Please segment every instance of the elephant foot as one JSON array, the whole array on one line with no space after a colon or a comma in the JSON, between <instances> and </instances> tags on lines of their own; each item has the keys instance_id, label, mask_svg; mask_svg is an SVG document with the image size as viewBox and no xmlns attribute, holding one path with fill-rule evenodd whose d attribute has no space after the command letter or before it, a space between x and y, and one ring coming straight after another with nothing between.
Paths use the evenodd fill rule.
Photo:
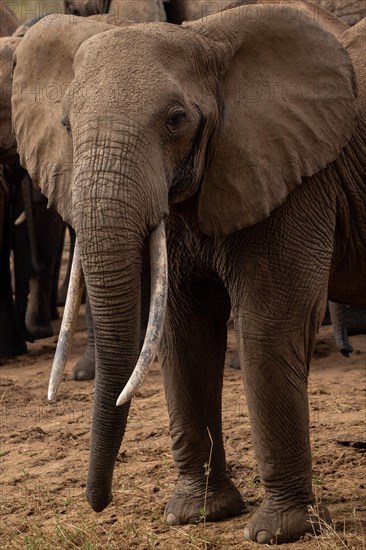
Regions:
<instances>
[{"instance_id":1,"label":"elephant foot","mask_svg":"<svg viewBox=\"0 0 366 550\"><path fill-rule=\"evenodd\" d=\"M166 506L164 515L168 525L189 524L198 523L206 519L206 521L216 521L241 514L245 511L246 506L242 497L238 490L228 477L218 485L214 486L213 482L209 484L207 495L204 484L199 486L186 476L180 476L178 480L175 492Z\"/></svg>"},{"instance_id":2,"label":"elephant foot","mask_svg":"<svg viewBox=\"0 0 366 550\"><path fill-rule=\"evenodd\" d=\"M26 339L31 342L35 340L47 338L53 336L54 332L51 323L48 321L42 320L42 323L38 320L26 320L27 335Z\"/></svg>"},{"instance_id":3,"label":"elephant foot","mask_svg":"<svg viewBox=\"0 0 366 550\"><path fill-rule=\"evenodd\" d=\"M90 380L95 378L95 360L94 356L90 358L88 355L84 355L80 361L74 366L72 373L72 380Z\"/></svg>"},{"instance_id":4,"label":"elephant foot","mask_svg":"<svg viewBox=\"0 0 366 550\"><path fill-rule=\"evenodd\" d=\"M329 512L326 507L318 507L316 515L309 511L309 505L304 504L300 505L282 504L280 505L269 498L265 498L257 512L252 517L246 525L244 529L244 538L259 543L268 545L294 542L307 533L313 534L321 532L321 523L331 523L331 517Z\"/></svg>"}]
</instances>

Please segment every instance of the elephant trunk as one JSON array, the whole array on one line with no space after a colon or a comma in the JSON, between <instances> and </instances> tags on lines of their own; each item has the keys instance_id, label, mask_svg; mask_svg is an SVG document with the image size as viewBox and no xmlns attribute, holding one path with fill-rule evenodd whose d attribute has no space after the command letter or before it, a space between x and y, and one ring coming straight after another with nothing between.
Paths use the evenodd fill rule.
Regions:
<instances>
[{"instance_id":1,"label":"elephant trunk","mask_svg":"<svg viewBox=\"0 0 366 550\"><path fill-rule=\"evenodd\" d=\"M349 357L353 350L348 338L347 327L345 317L345 306L341 304L336 303L329 301L328 303L331 321L332 323L334 335L338 349L343 356Z\"/></svg>"},{"instance_id":2,"label":"elephant trunk","mask_svg":"<svg viewBox=\"0 0 366 550\"><path fill-rule=\"evenodd\" d=\"M112 499L111 489L114 466L126 426L130 402L119 408L116 403L121 390L126 384L132 373L138 357L140 334L140 281L142 246L136 243L134 253L128 245L128 235L109 234L97 239L88 232L81 232L76 230L80 248L82 264L90 302L94 326L96 354L96 370L94 408L90 448L90 456L87 489L87 498L93 509L98 512L102 511Z\"/></svg>"},{"instance_id":3,"label":"elephant trunk","mask_svg":"<svg viewBox=\"0 0 366 550\"><path fill-rule=\"evenodd\" d=\"M130 401L119 407L115 406L119 395L131 376L138 358L140 343L141 279L144 243L149 234L162 231L160 224L165 215L167 207L167 190L163 196L158 190L166 189L162 178L150 173L150 177L139 167L147 165L146 160L140 162L136 152L138 148L129 135L129 145L121 152L120 147L112 145L108 157L91 149L75 161L73 192L73 215L78 245L94 323L96 358L96 377L94 410L91 437L90 458L87 489L87 497L94 511L102 511L112 499L111 489L114 466L126 425ZM150 349L150 355L156 353ZM161 326L161 319L157 324Z\"/></svg>"}]
</instances>

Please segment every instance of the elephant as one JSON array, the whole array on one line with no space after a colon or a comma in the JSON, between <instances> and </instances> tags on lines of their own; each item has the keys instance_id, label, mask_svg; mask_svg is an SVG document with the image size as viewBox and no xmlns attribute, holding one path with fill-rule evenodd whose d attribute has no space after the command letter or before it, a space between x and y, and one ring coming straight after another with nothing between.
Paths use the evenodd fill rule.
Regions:
<instances>
[{"instance_id":1,"label":"elephant","mask_svg":"<svg viewBox=\"0 0 366 550\"><path fill-rule=\"evenodd\" d=\"M336 0L311 0L311 2L318 6L322 9L327 10L343 20L349 25L352 26L358 22L366 16L366 7L365 3L361 0L349 0L346 2L340 2Z\"/></svg>"},{"instance_id":2,"label":"elephant","mask_svg":"<svg viewBox=\"0 0 366 550\"><path fill-rule=\"evenodd\" d=\"M366 305L366 192L366 123L365 26L363 21L335 37L306 14L286 5L239 6L180 26L163 23L145 23L119 28L73 16L50 15L30 29L14 55L12 107L13 121L21 162L66 222L74 227L77 240L64 326L51 377L49 399L53 398L62 377L64 337L71 330L80 294L81 265L95 325L96 376L87 495L92 508L99 513L111 502L113 470L126 426L130 403L158 349L168 407L173 458L180 477L164 512L168 525L200 521L204 502L204 518L214 521L241 514L246 504L227 473L222 432L221 401L228 318L232 310L241 361L254 450L265 495L262 504L245 525L244 538L262 543L295 541L318 524L308 508L313 502L307 380L312 352L327 300L354 305ZM144 345L139 356L142 255L147 243L150 247L151 307ZM331 521L328 509L320 504L319 512L324 521ZM51 83L59 93L51 97L46 92ZM203 474L209 460L211 472Z\"/></svg>"},{"instance_id":3,"label":"elephant","mask_svg":"<svg viewBox=\"0 0 366 550\"><path fill-rule=\"evenodd\" d=\"M27 174L18 176L19 172L15 172L12 177L14 190L13 219L17 220L23 211L27 188L29 197L31 216L27 214L25 222L13 226L13 234L15 297L15 316L18 327L26 341L32 342L35 340L49 337L54 334L51 320L58 319L57 298L54 294L54 281L57 277L65 227L63 220L55 210L47 208L47 202L39 189L33 189L32 183ZM31 218L33 222L33 229L29 224Z\"/></svg>"},{"instance_id":4,"label":"elephant","mask_svg":"<svg viewBox=\"0 0 366 550\"><path fill-rule=\"evenodd\" d=\"M20 40L16 38L0 37L0 71L2 84L0 102L0 125L1 129L0 142L0 275L0 355L18 355L26 352L26 344L16 326L12 295L11 276L9 263L11 240L11 216L10 205L11 189L5 179L3 163L8 162L16 153L15 143L11 136L11 120L7 113L10 113L10 71L13 53Z\"/></svg>"},{"instance_id":5,"label":"elephant","mask_svg":"<svg viewBox=\"0 0 366 550\"><path fill-rule=\"evenodd\" d=\"M282 3L294 7L298 7L303 10L312 12L313 16L318 16L321 20L326 12L330 12L351 26L358 22L366 16L366 4L361 0L347 0L347 2L336 0L271 0L267 3ZM239 6L244 3L247 4L254 3L252 4L263 3L257 0L245 0L245 2L238 0L170 0L164 4L168 14L168 18L171 22L179 24L186 20L195 20L212 15L229 7ZM328 20L331 22L332 18Z\"/></svg>"},{"instance_id":6,"label":"elephant","mask_svg":"<svg viewBox=\"0 0 366 550\"><path fill-rule=\"evenodd\" d=\"M11 275L9 262L11 237L9 233L11 225L9 205L10 201L10 190L8 185L5 180L3 173L3 168L0 164L0 271L1 275L0 280L0 327L1 331L0 342L0 356L17 355L21 355L27 351L26 344L16 326L12 294Z\"/></svg>"},{"instance_id":7,"label":"elephant","mask_svg":"<svg viewBox=\"0 0 366 550\"><path fill-rule=\"evenodd\" d=\"M1 268L0 293L2 297L0 305L0 356L18 355L26 352L26 341L32 341L36 339L51 336L53 332L50 320L57 316L57 307L51 308L51 294L52 280L59 253L59 245L64 228L64 222L55 210L47 209L46 201L39 190L32 190L30 181L26 171L20 166L11 124L11 75L13 54L27 28L33 24L28 21L23 27L22 33L17 29L12 36L0 38L0 71L2 86L0 101L0 162L2 166L2 189L0 205L0 224L5 233L0 239L1 257ZM11 245L14 252L15 304L13 302L9 260ZM27 223L19 223L21 219L25 219ZM26 210L26 216L21 214Z\"/></svg>"},{"instance_id":8,"label":"elephant","mask_svg":"<svg viewBox=\"0 0 366 550\"><path fill-rule=\"evenodd\" d=\"M162 21L166 20L172 23L180 24L186 20L195 20L216 13L225 9L243 4L257 3L257 0L235 0L156 0L131 2L127 0L64 0L64 12L69 14L85 16L106 13L117 14L128 19L141 22L152 21ZM340 2L336 0L308 0L320 14L325 10L332 13L337 17L345 21L349 25L353 25L366 16L366 6L362 0L349 0L345 2ZM286 0L286 4L296 6L308 3L301 0ZM278 0L272 0L272 3L278 3Z\"/></svg>"},{"instance_id":9,"label":"elephant","mask_svg":"<svg viewBox=\"0 0 366 550\"><path fill-rule=\"evenodd\" d=\"M16 30L20 24L19 20L9 6L8 7L3 1L0 5L0 37L4 37L12 35Z\"/></svg>"},{"instance_id":10,"label":"elephant","mask_svg":"<svg viewBox=\"0 0 366 550\"><path fill-rule=\"evenodd\" d=\"M163 0L149 0L147 3L146 0L136 0L132 2L128 0L64 0L64 13L82 16L91 16L91 15L108 13L119 18L123 18L137 22L160 21L165 21L166 17Z\"/></svg>"}]
</instances>

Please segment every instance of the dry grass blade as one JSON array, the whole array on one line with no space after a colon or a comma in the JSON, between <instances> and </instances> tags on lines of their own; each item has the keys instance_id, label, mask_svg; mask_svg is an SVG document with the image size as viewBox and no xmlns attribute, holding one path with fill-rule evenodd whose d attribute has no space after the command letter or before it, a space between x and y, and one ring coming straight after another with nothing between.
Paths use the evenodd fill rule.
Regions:
<instances>
[{"instance_id":1,"label":"dry grass blade","mask_svg":"<svg viewBox=\"0 0 366 550\"><path fill-rule=\"evenodd\" d=\"M309 519L312 524L315 539L319 550L366 550L366 541L363 532L362 522L358 520L355 509L354 512L355 531L360 530L360 534L356 533L351 534L347 533L345 521L343 526L342 537L338 534L335 524L329 525L321 516L317 507L309 506L309 512L314 516L315 520ZM321 531L318 535L317 531Z\"/></svg>"}]
</instances>

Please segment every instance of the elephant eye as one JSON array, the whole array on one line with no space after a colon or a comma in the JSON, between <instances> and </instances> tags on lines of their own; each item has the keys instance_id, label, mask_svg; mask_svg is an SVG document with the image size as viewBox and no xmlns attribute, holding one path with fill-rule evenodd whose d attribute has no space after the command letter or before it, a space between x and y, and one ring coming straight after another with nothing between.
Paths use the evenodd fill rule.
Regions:
<instances>
[{"instance_id":1,"label":"elephant eye","mask_svg":"<svg viewBox=\"0 0 366 550\"><path fill-rule=\"evenodd\" d=\"M166 123L167 126L170 131L175 131L180 128L185 121L187 117L187 115L185 111L181 108L175 108L169 111Z\"/></svg>"},{"instance_id":2,"label":"elephant eye","mask_svg":"<svg viewBox=\"0 0 366 550\"><path fill-rule=\"evenodd\" d=\"M65 114L64 113L61 119L61 123L66 129L69 134L71 134L71 128L69 120L67 115Z\"/></svg>"}]
</instances>

